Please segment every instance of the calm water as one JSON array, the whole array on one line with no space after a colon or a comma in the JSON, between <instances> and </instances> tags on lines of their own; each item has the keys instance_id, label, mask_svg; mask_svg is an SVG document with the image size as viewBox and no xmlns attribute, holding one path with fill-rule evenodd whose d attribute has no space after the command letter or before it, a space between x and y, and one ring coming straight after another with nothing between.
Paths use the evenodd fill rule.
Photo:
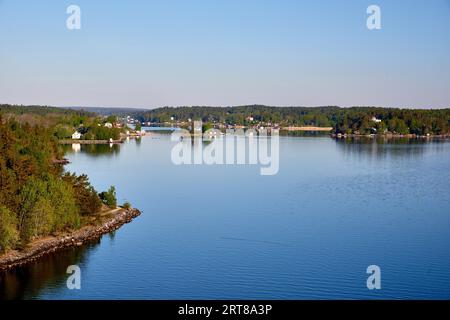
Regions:
<instances>
[{"instance_id":1,"label":"calm water","mask_svg":"<svg viewBox=\"0 0 450 320\"><path fill-rule=\"evenodd\" d=\"M337 298L342 299L415 298L450 299L450 142L430 142L404 141L400 143L345 142L324 138L280 137L280 170L276 176L259 176L259 166L174 166L169 156L173 145L168 135L155 133L152 137L142 138L140 142L132 140L122 146L85 146L78 152L68 152L71 163L66 169L80 173L87 173L97 190L106 190L111 184L116 186L120 202L129 201L144 212L141 216L115 233L85 247L66 251L2 276L0 286L0 298L55 299L185 299L222 298L282 299ZM66 288L66 267L77 263L82 269L82 290L72 292ZM380 265L382 273L382 290L370 292L366 286L366 268L373 264Z\"/></svg>"}]
</instances>

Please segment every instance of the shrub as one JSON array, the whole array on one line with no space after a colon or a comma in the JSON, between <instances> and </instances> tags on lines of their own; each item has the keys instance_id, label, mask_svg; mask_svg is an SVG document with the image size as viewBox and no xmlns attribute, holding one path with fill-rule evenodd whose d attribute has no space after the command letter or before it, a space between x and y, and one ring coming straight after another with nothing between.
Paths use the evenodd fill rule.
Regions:
<instances>
[{"instance_id":1,"label":"shrub","mask_svg":"<svg viewBox=\"0 0 450 320\"><path fill-rule=\"evenodd\" d=\"M123 207L124 209L129 210L131 208L131 204L129 202L125 202L123 205Z\"/></svg>"},{"instance_id":2,"label":"shrub","mask_svg":"<svg viewBox=\"0 0 450 320\"><path fill-rule=\"evenodd\" d=\"M17 219L15 215L8 209L0 204L0 252L3 252L9 249L14 248L18 241L19 237L17 229Z\"/></svg>"},{"instance_id":3,"label":"shrub","mask_svg":"<svg viewBox=\"0 0 450 320\"><path fill-rule=\"evenodd\" d=\"M115 187L113 186L111 186L106 192L102 192L100 195L100 199L101 198L103 203L108 206L108 207L113 208L117 207L117 203Z\"/></svg>"}]
</instances>

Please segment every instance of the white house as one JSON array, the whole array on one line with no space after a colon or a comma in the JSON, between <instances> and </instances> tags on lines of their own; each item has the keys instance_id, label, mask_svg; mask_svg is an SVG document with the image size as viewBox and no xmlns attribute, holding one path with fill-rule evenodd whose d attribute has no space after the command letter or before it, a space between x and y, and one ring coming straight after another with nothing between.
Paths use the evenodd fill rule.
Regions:
<instances>
[{"instance_id":1,"label":"white house","mask_svg":"<svg viewBox=\"0 0 450 320\"><path fill-rule=\"evenodd\" d=\"M383 120L379 119L375 118L377 117L372 117L372 119L371 120L376 123L379 123Z\"/></svg>"},{"instance_id":2,"label":"white house","mask_svg":"<svg viewBox=\"0 0 450 320\"><path fill-rule=\"evenodd\" d=\"M79 140L81 137L81 133L80 133L77 131L75 131L72 135L72 139L77 140Z\"/></svg>"},{"instance_id":3,"label":"white house","mask_svg":"<svg viewBox=\"0 0 450 320\"><path fill-rule=\"evenodd\" d=\"M104 126L111 129L113 126L111 123L108 122L104 124Z\"/></svg>"}]
</instances>

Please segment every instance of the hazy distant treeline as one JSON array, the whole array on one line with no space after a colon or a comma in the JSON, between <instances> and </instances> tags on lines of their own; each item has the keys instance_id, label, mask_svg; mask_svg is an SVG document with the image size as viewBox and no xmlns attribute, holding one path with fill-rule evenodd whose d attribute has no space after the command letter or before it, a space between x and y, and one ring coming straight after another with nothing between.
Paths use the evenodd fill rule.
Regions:
<instances>
[{"instance_id":1,"label":"hazy distant treeline","mask_svg":"<svg viewBox=\"0 0 450 320\"><path fill-rule=\"evenodd\" d=\"M75 110L71 109L46 106L36 106L8 105L4 104L0 106L0 115L5 119L13 119L21 124L28 124L34 126L41 126L47 128L51 128L54 136L59 139L70 139L73 133L77 131L82 135L80 139L87 140L107 140L111 139L116 140L120 138L120 134L123 130L119 128L109 128L104 126L105 122L115 123L118 117L113 116L102 116L90 110L79 109Z\"/></svg>"},{"instance_id":2,"label":"hazy distant treeline","mask_svg":"<svg viewBox=\"0 0 450 320\"><path fill-rule=\"evenodd\" d=\"M56 123L74 127L99 114L98 110L102 110L101 115L131 116L141 121L158 123L194 120L200 120L206 123L218 122L233 125L277 124L281 126L309 126L332 127L334 133L363 134L377 133L382 134L388 133L424 135L428 134L439 135L450 134L450 108L442 109L406 109L371 107L362 107L342 108L333 106L319 107L275 107L260 105L254 105L231 107L212 107L204 106L182 107L167 107L143 110L122 108L81 108L71 109L37 106L20 106L0 105L0 114L11 113L27 118L41 116L39 121L48 122L57 117ZM60 121L62 115L67 121Z\"/></svg>"},{"instance_id":3,"label":"hazy distant treeline","mask_svg":"<svg viewBox=\"0 0 450 320\"><path fill-rule=\"evenodd\" d=\"M160 122L170 122L172 118L176 121L199 120L206 122L217 122L229 124L246 125L258 123L265 123L278 124L282 126L310 126L333 127L335 133L358 133L362 134L379 133L415 134L419 135L434 134L448 134L450 130L450 109L435 109L431 110L419 109L403 109L372 107L355 107L349 108L331 107L274 107L258 105L230 107L166 107L134 113L135 117L141 121Z\"/></svg>"}]
</instances>

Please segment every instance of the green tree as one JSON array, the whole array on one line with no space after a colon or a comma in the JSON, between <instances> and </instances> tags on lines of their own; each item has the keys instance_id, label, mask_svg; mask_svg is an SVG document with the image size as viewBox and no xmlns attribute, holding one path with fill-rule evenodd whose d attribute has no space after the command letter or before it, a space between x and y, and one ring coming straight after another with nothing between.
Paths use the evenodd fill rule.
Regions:
<instances>
[{"instance_id":1,"label":"green tree","mask_svg":"<svg viewBox=\"0 0 450 320\"><path fill-rule=\"evenodd\" d=\"M124 209L129 210L131 208L131 204L129 202L125 202L123 205L123 207Z\"/></svg>"},{"instance_id":2,"label":"green tree","mask_svg":"<svg viewBox=\"0 0 450 320\"><path fill-rule=\"evenodd\" d=\"M49 200L43 197L39 197L37 201L34 205L29 213L25 222L25 225L23 237L24 240L28 241L32 238L46 235L51 234L54 223L54 219L55 213L53 205L51 204Z\"/></svg>"},{"instance_id":3,"label":"green tree","mask_svg":"<svg viewBox=\"0 0 450 320\"><path fill-rule=\"evenodd\" d=\"M115 208L117 207L117 203L115 187L113 186L111 186L108 190L108 191L103 192L100 194L100 198L101 198L104 204L111 208Z\"/></svg>"},{"instance_id":4,"label":"green tree","mask_svg":"<svg viewBox=\"0 0 450 320\"><path fill-rule=\"evenodd\" d=\"M19 214L19 231L22 244L25 244L36 237L48 234L48 233L70 228L76 228L80 226L80 218L79 213L72 190L66 182L51 175L47 175L39 179L33 176L21 190L20 197L22 205Z\"/></svg>"},{"instance_id":5,"label":"green tree","mask_svg":"<svg viewBox=\"0 0 450 320\"><path fill-rule=\"evenodd\" d=\"M20 237L23 244L28 243L37 233L34 222L38 219L32 216L38 212L34 208L35 206L41 198L44 198L46 191L46 187L45 182L42 181L33 177L27 182L21 190L20 195L21 207L19 213L19 227Z\"/></svg>"},{"instance_id":6,"label":"green tree","mask_svg":"<svg viewBox=\"0 0 450 320\"><path fill-rule=\"evenodd\" d=\"M73 190L70 185L61 179L58 179L53 176L48 175L46 178L47 188L47 194L46 199L48 199L52 205L54 212L52 231L59 231L65 229L79 228L81 221Z\"/></svg>"},{"instance_id":7,"label":"green tree","mask_svg":"<svg viewBox=\"0 0 450 320\"><path fill-rule=\"evenodd\" d=\"M73 133L74 130L71 128L67 126L63 125L58 125L55 129L54 131L54 135L59 139L63 139L70 138Z\"/></svg>"},{"instance_id":8,"label":"green tree","mask_svg":"<svg viewBox=\"0 0 450 320\"><path fill-rule=\"evenodd\" d=\"M405 122L401 119L398 119L395 129L395 133L396 132L400 134L409 134L409 129Z\"/></svg>"},{"instance_id":9,"label":"green tree","mask_svg":"<svg viewBox=\"0 0 450 320\"><path fill-rule=\"evenodd\" d=\"M4 252L9 249L14 248L18 241L19 235L17 229L17 220L16 215L12 213L9 209L4 206L0 205L0 252Z\"/></svg>"},{"instance_id":10,"label":"green tree","mask_svg":"<svg viewBox=\"0 0 450 320\"><path fill-rule=\"evenodd\" d=\"M383 134L386 133L387 129L387 127L384 121L382 121L377 123L376 123L375 127L377 131L375 131L379 134Z\"/></svg>"},{"instance_id":11,"label":"green tree","mask_svg":"<svg viewBox=\"0 0 450 320\"><path fill-rule=\"evenodd\" d=\"M108 116L105 120L105 122L107 122L113 124L117 121L117 116L113 115Z\"/></svg>"},{"instance_id":12,"label":"green tree","mask_svg":"<svg viewBox=\"0 0 450 320\"><path fill-rule=\"evenodd\" d=\"M102 202L98 194L90 183L87 175L83 175L77 176L73 174L66 173L62 178L69 183L72 187L74 192L74 197L82 215L92 215L97 213L101 210Z\"/></svg>"},{"instance_id":13,"label":"green tree","mask_svg":"<svg viewBox=\"0 0 450 320\"><path fill-rule=\"evenodd\" d=\"M61 111L61 115L56 111L49 111L45 108L31 108L29 113L22 113L28 109L21 107L4 107L0 105L0 250L4 251L18 244L24 245L36 237L44 236L55 232L77 228L81 225L81 214L94 214L101 210L102 203L95 189L90 185L87 176L79 176L64 174L63 166L55 163L55 159L61 159L62 151L59 147L56 138L65 136L61 129L72 127L76 121L87 125L80 126L86 133L91 127L95 118L75 115ZM95 128L94 133L98 130L105 134L114 136L119 133L120 129ZM8 114L8 118L4 119L2 115L5 109L14 115ZM108 195L108 202L113 204L112 197ZM46 125L41 125L38 121L42 121ZM46 117L46 112L52 115ZM114 197L116 192L110 192Z\"/></svg>"},{"instance_id":14,"label":"green tree","mask_svg":"<svg viewBox=\"0 0 450 320\"><path fill-rule=\"evenodd\" d=\"M140 123L137 123L135 126L135 131L141 131L142 129L142 127Z\"/></svg>"}]
</instances>

